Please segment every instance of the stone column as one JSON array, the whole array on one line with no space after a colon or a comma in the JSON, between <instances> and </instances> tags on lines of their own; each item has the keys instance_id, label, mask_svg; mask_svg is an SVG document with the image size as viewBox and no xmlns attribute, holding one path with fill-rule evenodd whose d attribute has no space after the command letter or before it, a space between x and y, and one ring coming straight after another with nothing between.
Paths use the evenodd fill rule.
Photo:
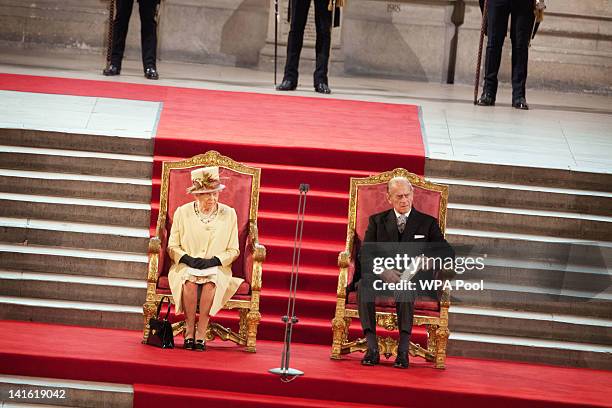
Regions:
<instances>
[{"instance_id":1,"label":"stone column","mask_svg":"<svg viewBox=\"0 0 612 408\"><path fill-rule=\"evenodd\" d=\"M451 52L455 27L452 21L455 0L397 0L393 1L373 0L349 0L344 21L343 38L344 42L345 68L347 73L400 77L413 80L439 82L446 83L449 73L449 62L452 62Z\"/></svg>"},{"instance_id":2,"label":"stone column","mask_svg":"<svg viewBox=\"0 0 612 408\"><path fill-rule=\"evenodd\" d=\"M312 74L315 68L315 45L316 31L314 17L314 3L311 2L308 19L304 35L304 42L299 65L300 77L299 81L303 84L311 85L312 79ZM278 83L282 80L287 50L287 40L290 27L287 17L289 0L279 0L278 49ZM268 26L266 44L261 52L259 66L261 70L273 71L274 67L274 49L275 27L274 20L275 16L274 9L274 0L269 0L269 7ZM331 75L337 75L344 72L344 59L341 40L343 27L343 22L341 21L340 27L337 27L332 30L332 46L329 69ZM343 12L340 17L343 21Z\"/></svg>"},{"instance_id":3,"label":"stone column","mask_svg":"<svg viewBox=\"0 0 612 408\"><path fill-rule=\"evenodd\" d=\"M159 58L163 60L185 61L236 66L257 66L259 57L259 53L265 42L267 27L267 0L163 0L159 30ZM136 5L133 20L138 20ZM139 42L138 35L132 38Z\"/></svg>"}]
</instances>

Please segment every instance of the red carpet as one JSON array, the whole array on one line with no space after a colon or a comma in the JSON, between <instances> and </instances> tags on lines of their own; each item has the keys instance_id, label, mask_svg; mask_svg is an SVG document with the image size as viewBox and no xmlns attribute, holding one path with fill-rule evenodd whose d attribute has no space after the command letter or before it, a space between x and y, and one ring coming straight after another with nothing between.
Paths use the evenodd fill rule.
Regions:
<instances>
[{"instance_id":1,"label":"red carpet","mask_svg":"<svg viewBox=\"0 0 612 408\"><path fill-rule=\"evenodd\" d=\"M337 362L329 359L329 347L295 344L291 365L304 371L306 375L288 384L281 383L277 377L268 373L266 369L279 366L281 343L261 341L256 354L245 353L230 343L212 342L207 352L201 354L180 349L162 350L139 344L140 332L4 321L0 322L0 364L0 372L6 374L135 384L135 407L241 406L245 407L268 406L358 406L383 405L433 408L438 407L612 407L612 372L449 357L446 371L433 369L431 365L415 359L409 370L392 369L390 361L376 367L361 367L358 354Z\"/></svg>"},{"instance_id":2,"label":"red carpet","mask_svg":"<svg viewBox=\"0 0 612 408\"><path fill-rule=\"evenodd\" d=\"M152 231L157 218L161 161L187 157L214 149L237 160L251 163L263 169L259 221L260 239L269 252L264 266L261 310L263 317L258 339L282 340L283 332L279 317L286 312L286 301L297 206L296 192L300 182L311 184L305 228L297 313L300 318L300 326L295 335L297 341L329 345L332 339L331 322L334 314L337 277L337 254L344 248L350 177L403 167L422 175L424 170L424 152L417 106L350 101L327 98L315 98L218 91L126 83L0 74L0 89L34 92L129 99L164 102L156 138L151 223ZM236 314L224 314L216 319L224 324L236 325ZM425 335L423 330L415 329L414 339L424 345ZM352 328L352 337L360 334L358 325Z\"/></svg>"}]
</instances>

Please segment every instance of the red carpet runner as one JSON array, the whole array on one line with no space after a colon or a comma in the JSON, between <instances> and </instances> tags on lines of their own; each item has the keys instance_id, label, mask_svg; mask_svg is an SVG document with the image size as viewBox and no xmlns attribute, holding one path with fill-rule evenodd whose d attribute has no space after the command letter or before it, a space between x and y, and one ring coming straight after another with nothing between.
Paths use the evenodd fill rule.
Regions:
<instances>
[{"instance_id":1,"label":"red carpet runner","mask_svg":"<svg viewBox=\"0 0 612 408\"><path fill-rule=\"evenodd\" d=\"M216 91L125 83L0 74L0 89L34 92L131 99L162 102L163 106L156 137L151 223L152 230L157 218L161 161L188 157L213 149L240 161L251 163L263 169L259 221L260 239L267 248L268 256L264 266L261 308L263 319L257 338L282 341L283 333L280 317L285 311L297 201L296 192L300 182L311 184L307 210L297 311L300 321L294 335L296 341L330 345L337 279L337 255L344 247L350 176L361 176L401 166L421 175L424 170L424 152L417 106L375 103L331 99ZM216 319L224 324L235 325L235 313L223 313ZM424 331L416 328L415 338L424 342ZM359 325L352 329L352 336L359 335Z\"/></svg>"},{"instance_id":2,"label":"red carpet runner","mask_svg":"<svg viewBox=\"0 0 612 408\"><path fill-rule=\"evenodd\" d=\"M307 375L287 384L281 383L277 377L266 372L279 364L280 342L260 341L257 354L244 353L231 344L214 342L204 354L181 350L163 350L140 345L140 332L18 322L0 322L0 365L0 373L8 374L135 384L135 407L260 407L264 406L333 407L362 407L375 405L433 408L442 407L494 408L594 407L610 407L612 399L612 373L605 371L544 366L520 363L502 362L450 357L447 370L434 370L430 364L415 359L410 369L399 372L388 361L377 367L361 367L358 362L359 356L352 356L342 361L329 360L329 347L298 344L293 348L292 365L304 371Z\"/></svg>"}]
</instances>

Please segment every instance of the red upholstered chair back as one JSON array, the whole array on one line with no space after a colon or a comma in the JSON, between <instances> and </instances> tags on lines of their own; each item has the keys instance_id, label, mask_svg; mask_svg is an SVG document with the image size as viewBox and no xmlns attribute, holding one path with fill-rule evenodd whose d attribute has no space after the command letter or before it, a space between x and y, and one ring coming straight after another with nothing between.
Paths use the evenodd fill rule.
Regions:
<instances>
[{"instance_id":1,"label":"red upholstered chair back","mask_svg":"<svg viewBox=\"0 0 612 408\"><path fill-rule=\"evenodd\" d=\"M258 203L251 200L257 201L257 197L252 194L254 190L258 190L258 180L253 174L244 173L215 163L206 163L201 165L192 165L188 167L170 167L167 172L167 179L162 179L162 198L160 202L160 216L157 222L164 222L161 232L158 224L158 233L163 242L158 266L159 276L166 276L172 263L166 251L174 214L177 208L186 203L194 201L194 197L186 192L187 188L191 186L191 172L197 168L218 165L221 182L227 187L219 194L219 202L234 208L237 214L240 255L232 265L232 276L243 278L250 284L252 276L252 269L246 260L245 254L248 243L249 227L251 214L256 214ZM162 199L167 187L166 194L167 200ZM216 152L208 152L207 156L212 153L221 156ZM254 189L253 183L257 183L256 189ZM196 156L197 159L205 156ZM254 212L251 207L255 206Z\"/></svg>"},{"instance_id":2,"label":"red upholstered chair back","mask_svg":"<svg viewBox=\"0 0 612 408\"><path fill-rule=\"evenodd\" d=\"M386 199L387 184L390 179L397 176L403 176L409 179L413 186L414 190L413 208L437 219L443 233L445 229L446 202L448 194L445 186L440 186L427 181L422 178L403 169L396 170L367 178L353 178L351 185L351 207L349 211L353 211L352 206L354 202L354 215L349 214L349 228L353 228L354 233L352 253L356 253L364 237L368 224L370 216L392 208ZM354 271L354 265L350 266L349 271L348 282L352 282Z\"/></svg>"}]
</instances>

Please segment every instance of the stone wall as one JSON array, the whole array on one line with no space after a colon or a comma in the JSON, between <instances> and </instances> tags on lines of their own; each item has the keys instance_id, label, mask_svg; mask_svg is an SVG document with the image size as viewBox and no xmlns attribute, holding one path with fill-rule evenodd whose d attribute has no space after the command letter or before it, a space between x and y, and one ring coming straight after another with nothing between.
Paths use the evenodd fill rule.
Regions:
<instances>
[{"instance_id":1,"label":"stone wall","mask_svg":"<svg viewBox=\"0 0 612 408\"><path fill-rule=\"evenodd\" d=\"M254 66L258 64L259 52L266 42L268 11L268 0L163 0L160 10L158 57L162 60L182 61L240 66ZM0 0L0 45L21 48L71 50L80 52L103 53L107 43L108 0L39 0L26 2L22 0ZM126 58L140 59L140 23L138 15L138 5L135 1L126 44Z\"/></svg>"},{"instance_id":2,"label":"stone wall","mask_svg":"<svg viewBox=\"0 0 612 408\"><path fill-rule=\"evenodd\" d=\"M349 0L343 13L341 29L334 29L332 60L332 74L387 76L423 81L471 84L473 80L481 17L476 0ZM165 60L254 67L270 70L272 66L274 46L274 0L164 0L161 7L159 58ZM607 93L612 93L612 0L549 0L545 19L531 47L528 86ZM0 0L0 46L25 49L45 48L71 52L104 54L107 33L108 0ZM140 59L139 14L135 5L128 38L126 58ZM284 63L287 27L285 11L287 0L279 0L281 11L279 45L279 71ZM313 41L307 37L301 71L310 75L314 58ZM510 76L510 45L508 40L499 79L507 83Z\"/></svg>"}]
</instances>

